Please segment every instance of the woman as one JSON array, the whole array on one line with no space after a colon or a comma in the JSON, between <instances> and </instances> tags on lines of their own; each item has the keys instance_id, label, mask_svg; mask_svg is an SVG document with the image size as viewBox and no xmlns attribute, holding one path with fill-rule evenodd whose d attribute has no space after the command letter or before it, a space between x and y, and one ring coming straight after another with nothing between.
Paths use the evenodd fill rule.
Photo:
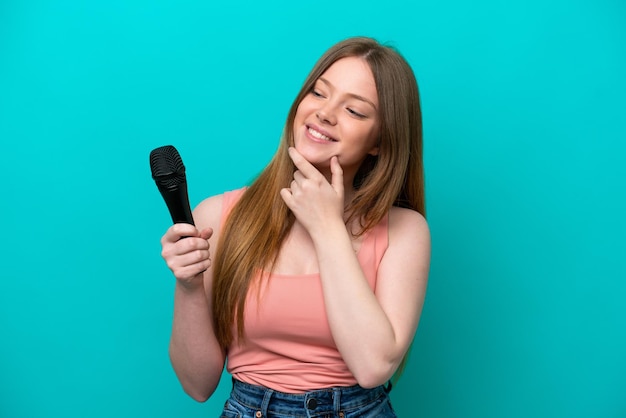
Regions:
<instances>
[{"instance_id":1,"label":"woman","mask_svg":"<svg viewBox=\"0 0 626 418\"><path fill-rule=\"evenodd\" d=\"M366 417L395 417L384 385L396 373L404 359L416 331L426 291L431 243L424 213L421 118L417 85L411 68L397 52L369 38L350 38L328 49L311 71L289 112L281 144L272 161L250 187L205 199L194 211L196 227L186 224L174 224L162 238L163 256L176 278L174 317L169 356L184 390L195 399L203 402L215 391L227 357L234 388L221 416L230 417L317 416Z\"/></svg>"}]
</instances>

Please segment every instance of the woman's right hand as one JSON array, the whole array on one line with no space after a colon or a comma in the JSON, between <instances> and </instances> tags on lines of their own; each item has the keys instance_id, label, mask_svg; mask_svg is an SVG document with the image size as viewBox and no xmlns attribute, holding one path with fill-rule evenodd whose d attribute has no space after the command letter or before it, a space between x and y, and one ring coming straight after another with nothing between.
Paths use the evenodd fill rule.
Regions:
<instances>
[{"instance_id":1,"label":"woman's right hand","mask_svg":"<svg viewBox=\"0 0 626 418\"><path fill-rule=\"evenodd\" d=\"M193 225L182 223L177 223L170 227L163 236L161 240L162 250L161 254L170 270L172 271L178 282L186 288L192 289L203 285L203 273L211 266L211 262L208 239L212 236L213 232L212 228L206 228L200 231Z\"/></svg>"}]
</instances>

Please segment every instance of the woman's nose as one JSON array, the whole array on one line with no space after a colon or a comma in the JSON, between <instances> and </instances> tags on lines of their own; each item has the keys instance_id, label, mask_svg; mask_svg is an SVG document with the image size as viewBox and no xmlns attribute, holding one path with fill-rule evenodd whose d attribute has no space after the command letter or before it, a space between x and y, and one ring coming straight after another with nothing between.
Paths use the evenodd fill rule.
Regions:
<instances>
[{"instance_id":1,"label":"woman's nose","mask_svg":"<svg viewBox=\"0 0 626 418\"><path fill-rule=\"evenodd\" d=\"M325 123L331 124L332 125L336 124L336 118L335 114L333 110L328 108L329 107L325 107L321 109L320 109L316 112L316 116L320 122Z\"/></svg>"}]
</instances>

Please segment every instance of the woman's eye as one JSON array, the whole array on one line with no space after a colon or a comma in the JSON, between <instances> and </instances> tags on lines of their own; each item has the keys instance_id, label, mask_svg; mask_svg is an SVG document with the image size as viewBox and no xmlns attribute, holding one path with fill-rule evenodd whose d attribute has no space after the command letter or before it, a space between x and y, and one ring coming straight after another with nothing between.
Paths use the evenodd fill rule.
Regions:
<instances>
[{"instance_id":1,"label":"woman's eye","mask_svg":"<svg viewBox=\"0 0 626 418\"><path fill-rule=\"evenodd\" d=\"M350 108L347 108L348 112L353 115L360 118L364 118L366 117L365 115Z\"/></svg>"},{"instance_id":2,"label":"woman's eye","mask_svg":"<svg viewBox=\"0 0 626 418\"><path fill-rule=\"evenodd\" d=\"M313 96L323 98L324 96L318 91L314 89L311 92L311 93Z\"/></svg>"}]
</instances>

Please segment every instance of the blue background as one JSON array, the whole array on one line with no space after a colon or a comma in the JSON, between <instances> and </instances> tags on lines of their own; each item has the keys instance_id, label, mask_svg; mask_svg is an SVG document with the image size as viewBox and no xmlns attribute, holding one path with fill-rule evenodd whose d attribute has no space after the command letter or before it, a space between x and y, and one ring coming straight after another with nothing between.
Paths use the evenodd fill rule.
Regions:
<instances>
[{"instance_id":1,"label":"blue background","mask_svg":"<svg viewBox=\"0 0 626 418\"><path fill-rule=\"evenodd\" d=\"M169 225L169 214L150 176L148 154L152 148L174 143L186 163L192 206L207 196L239 187L251 181L275 151L290 104L316 58L333 43L352 35L368 35L396 45L414 67L420 85L424 117L428 215L433 237L432 269L426 303L408 369L392 395L400 417L626 417L625 192L626 5L622 0L379 2L209 2L197 0L0 1L0 102L2 258L0 301L0 417L216 417L230 387L226 378L207 404L196 404L181 391L167 358L174 280L160 258L159 238Z\"/></svg>"}]
</instances>

